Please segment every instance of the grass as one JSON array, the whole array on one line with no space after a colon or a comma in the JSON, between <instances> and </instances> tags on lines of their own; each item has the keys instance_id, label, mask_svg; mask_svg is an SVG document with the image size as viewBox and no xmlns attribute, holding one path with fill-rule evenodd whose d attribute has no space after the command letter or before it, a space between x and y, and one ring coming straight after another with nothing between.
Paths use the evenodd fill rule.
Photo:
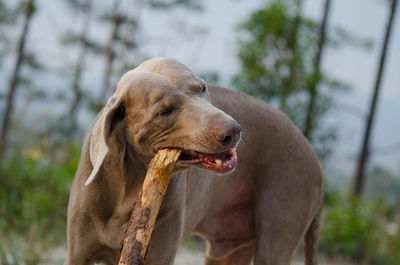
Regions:
<instances>
[{"instance_id":1,"label":"grass","mask_svg":"<svg viewBox=\"0 0 400 265\"><path fill-rule=\"evenodd\" d=\"M383 202L366 203L353 198L349 200L338 200L327 206L323 215L320 245L320 251L325 256L329 258L341 259L354 262L358 264L365 264L396 265L400 264L400 233L391 208Z\"/></svg>"},{"instance_id":2,"label":"grass","mask_svg":"<svg viewBox=\"0 0 400 265\"><path fill-rule=\"evenodd\" d=\"M0 217L0 260L0 264L27 264L31 265L40 264L47 249L63 242L66 238L66 222L69 188L78 163L79 151L75 145L68 148L69 157L68 161L55 161L52 156L45 157L37 146L25 152L18 152L0 161L0 167Z\"/></svg>"}]
</instances>

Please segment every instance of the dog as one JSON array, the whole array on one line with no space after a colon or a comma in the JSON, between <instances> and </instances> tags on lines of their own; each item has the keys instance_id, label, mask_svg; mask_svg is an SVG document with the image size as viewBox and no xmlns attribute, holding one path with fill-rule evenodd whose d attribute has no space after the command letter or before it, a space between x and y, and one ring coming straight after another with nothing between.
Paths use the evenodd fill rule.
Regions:
<instances>
[{"instance_id":1,"label":"dog","mask_svg":"<svg viewBox=\"0 0 400 265\"><path fill-rule=\"evenodd\" d=\"M286 115L263 101L233 90L215 86L209 86L182 64L173 59L157 58L145 62L124 75L118 83L116 91L99 114L85 136L79 165L71 187L68 211L68 257L64 265L87 265L99 262L111 265L118 264L124 235L132 209L144 179L149 162L158 150L166 148L178 148L182 151L159 212L152 235L146 259L145 265L172 265L180 242L190 234L198 234L207 241L206 265L246 265L254 261L254 265L288 265L301 239L305 237L305 253L306 265L317 265L317 256L320 215L323 203L323 176L320 164L308 141Z\"/></svg>"}]
</instances>

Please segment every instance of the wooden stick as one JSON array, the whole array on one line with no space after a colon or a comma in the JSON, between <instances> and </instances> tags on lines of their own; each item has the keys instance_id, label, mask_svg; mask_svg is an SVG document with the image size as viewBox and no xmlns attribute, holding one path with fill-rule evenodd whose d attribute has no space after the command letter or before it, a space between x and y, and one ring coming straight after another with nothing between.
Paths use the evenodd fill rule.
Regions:
<instances>
[{"instance_id":1,"label":"wooden stick","mask_svg":"<svg viewBox=\"0 0 400 265\"><path fill-rule=\"evenodd\" d=\"M129 223L127 228L119 262L119 265L142 265L144 264L148 246L158 212L162 202L172 173L181 151L174 149L164 149L159 151L151 161L139 196L134 205Z\"/></svg>"}]
</instances>

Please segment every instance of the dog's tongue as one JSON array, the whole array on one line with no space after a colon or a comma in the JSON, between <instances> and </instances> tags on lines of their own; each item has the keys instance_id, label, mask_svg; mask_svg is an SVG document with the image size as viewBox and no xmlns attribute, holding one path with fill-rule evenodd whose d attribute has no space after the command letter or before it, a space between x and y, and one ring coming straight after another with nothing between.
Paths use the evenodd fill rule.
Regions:
<instances>
[{"instance_id":1,"label":"dog's tongue","mask_svg":"<svg viewBox=\"0 0 400 265\"><path fill-rule=\"evenodd\" d=\"M213 169L218 171L222 171L229 170L237 166L237 155L235 149L231 149L225 152L217 153L213 153L209 154L197 152L195 151L183 150L179 159L179 161L186 163L201 163L204 167Z\"/></svg>"}]
</instances>

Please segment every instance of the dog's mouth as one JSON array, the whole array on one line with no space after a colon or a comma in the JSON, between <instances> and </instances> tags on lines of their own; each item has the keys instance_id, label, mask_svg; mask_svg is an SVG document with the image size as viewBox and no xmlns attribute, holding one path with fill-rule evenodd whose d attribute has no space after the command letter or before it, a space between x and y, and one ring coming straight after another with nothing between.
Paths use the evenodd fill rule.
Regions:
<instances>
[{"instance_id":1,"label":"dog's mouth","mask_svg":"<svg viewBox=\"0 0 400 265\"><path fill-rule=\"evenodd\" d=\"M182 150L181 154L178 160L179 163L184 164L193 164L213 171L217 173L224 173L228 172L232 170L236 167L237 163L237 155L235 149L230 149L223 152L217 153L203 153L195 151L189 150Z\"/></svg>"}]
</instances>

